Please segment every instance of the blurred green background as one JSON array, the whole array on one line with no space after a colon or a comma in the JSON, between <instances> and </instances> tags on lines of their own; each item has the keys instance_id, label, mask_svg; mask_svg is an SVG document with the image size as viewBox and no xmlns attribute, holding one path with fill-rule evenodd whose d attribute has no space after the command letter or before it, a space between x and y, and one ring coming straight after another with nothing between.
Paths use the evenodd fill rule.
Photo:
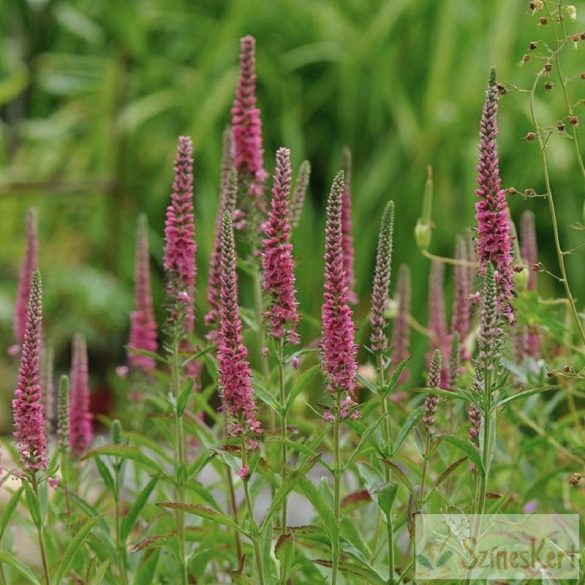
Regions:
<instances>
[{"instance_id":1,"label":"blurred green background","mask_svg":"<svg viewBox=\"0 0 585 585\"><path fill-rule=\"evenodd\" d=\"M46 292L46 330L62 367L67 366L69 337L78 329L87 335L97 384L107 385L106 372L124 360L128 312L131 308L135 218L143 210L150 218L157 307L161 316L161 234L171 179L176 136L189 133L195 142L200 316L205 311L205 282L216 207L222 129L227 125L236 80L239 37L250 33L257 38L258 97L263 116L266 169L271 173L276 147L290 146L295 167L306 157L313 165L309 197L295 241L300 302L305 311L318 318L321 298L323 204L344 144L352 148L354 163L354 222L360 316L366 315L379 217L387 199L395 199L397 212L394 267L408 262L413 272L413 313L425 324L428 263L416 249L412 232L419 213L427 163L434 166L435 190L433 252L451 256L455 234L473 223L478 123L489 67L496 64L500 78L527 88L542 61L518 67L530 40L550 39L551 26L540 26L525 0L233 0L123 0L99 2L88 0L0 0L0 310L1 352L12 343L11 320L18 267L22 252L25 208L39 208L42 268ZM543 176L536 145L522 139L531 128L526 94L510 93L501 100L499 144L504 185L543 191ZM569 139L554 135L549 144L553 178L566 247L579 245L579 234L568 226L582 220L583 186ZM510 200L515 219L528 206L536 211L542 260L555 273L549 217L543 200L522 201L517 195ZM545 125L566 115L559 88L545 94L541 87L537 107ZM585 94L585 82L579 79L585 45L564 53L565 70L576 77L570 87L574 101ZM585 296L582 257L575 255L569 264L578 297ZM420 371L426 347L422 337L413 336L414 372ZM2 392L11 393L15 366L4 358ZM570 29L584 28L585 5L576 1L578 20ZM553 279L541 277L541 293L555 295ZM304 338L317 338L318 330L306 323Z\"/></svg>"}]
</instances>

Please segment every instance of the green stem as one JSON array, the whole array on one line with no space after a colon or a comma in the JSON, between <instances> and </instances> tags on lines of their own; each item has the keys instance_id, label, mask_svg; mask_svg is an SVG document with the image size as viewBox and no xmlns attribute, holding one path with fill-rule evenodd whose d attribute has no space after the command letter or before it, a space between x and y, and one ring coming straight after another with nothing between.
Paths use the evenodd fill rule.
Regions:
<instances>
[{"instance_id":1,"label":"green stem","mask_svg":"<svg viewBox=\"0 0 585 585\"><path fill-rule=\"evenodd\" d=\"M128 583L125 565L125 555L124 544L121 540L121 528L120 505L119 499L121 484L121 462L119 458L116 458L114 465L115 474L114 481L114 504L116 539L116 543L118 562L118 566L121 582L124 585Z\"/></svg>"},{"instance_id":2,"label":"green stem","mask_svg":"<svg viewBox=\"0 0 585 585\"><path fill-rule=\"evenodd\" d=\"M282 483L286 482L288 474L287 461L288 461L287 450L287 422L286 401L284 375L284 338L279 341L278 354L278 367L280 399L281 427L282 448L281 457ZM283 501L281 513L281 529L283 533L286 531L287 523L287 508L288 500L286 496Z\"/></svg>"},{"instance_id":3,"label":"green stem","mask_svg":"<svg viewBox=\"0 0 585 585\"><path fill-rule=\"evenodd\" d=\"M382 394L382 389L385 383L383 357L381 353L377 353L377 360L378 387L382 404L383 420L384 451L387 458L388 456L388 448L390 444L390 428L388 404L388 397ZM394 581L394 539L393 530L392 509L386 511L386 517L388 541L388 584L392 585ZM390 482L391 476L390 466L383 465L385 473L385 480L387 484Z\"/></svg>"},{"instance_id":4,"label":"green stem","mask_svg":"<svg viewBox=\"0 0 585 585\"><path fill-rule=\"evenodd\" d=\"M175 409L175 451L177 460L176 469L176 487L175 494L177 502L184 503L185 494L184 490L185 450L185 446L183 416ZM181 585L188 585L188 575L186 559L185 532L185 525L184 512L181 510L176 510L177 533L179 541L179 554L181 565ZM181 367L179 349L179 340L178 337L173 345L171 357L171 365L172 387L174 397L178 401L181 391Z\"/></svg>"},{"instance_id":5,"label":"green stem","mask_svg":"<svg viewBox=\"0 0 585 585\"><path fill-rule=\"evenodd\" d=\"M51 585L50 573L48 559L46 549L43 527L42 524L43 520L41 517L41 523L37 527L36 525L38 537L44 576L45 581L47 585ZM37 477L36 472L32 472L31 481L32 487L35 494L38 498L39 494L38 487L38 481Z\"/></svg>"},{"instance_id":6,"label":"green stem","mask_svg":"<svg viewBox=\"0 0 585 585\"><path fill-rule=\"evenodd\" d=\"M233 517L236 524L239 524L236 498L232 475L230 468L226 464L226 470L228 489L230 502L231 512ZM234 534L236 550L238 561L238 566L243 556L240 535L238 530L234 530Z\"/></svg>"},{"instance_id":7,"label":"green stem","mask_svg":"<svg viewBox=\"0 0 585 585\"><path fill-rule=\"evenodd\" d=\"M421 478L420 493L420 504L419 509L422 509L424 502L424 492L427 472L428 464L429 457L431 448L431 436L430 431L427 431L426 441L423 462L423 466Z\"/></svg>"},{"instance_id":8,"label":"green stem","mask_svg":"<svg viewBox=\"0 0 585 585\"><path fill-rule=\"evenodd\" d=\"M341 396L341 392L337 390L336 397L336 407L334 421L334 512L336 527L336 537L332 544L333 553L332 564L332 570L331 585L336 585L338 575L340 556L340 507L341 460L340 451L340 426Z\"/></svg>"},{"instance_id":9,"label":"green stem","mask_svg":"<svg viewBox=\"0 0 585 585\"><path fill-rule=\"evenodd\" d=\"M544 174L547 200L553 228L553 233L555 246L559 268L566 295L569 302L573 316L583 343L585 344L585 331L571 290L565 265L565 254L561 245L555 204L552 189L548 165L548 161L545 150L546 146L542 136L541 130L537 120L535 106L535 94L537 85L543 75L542 71L537 74L530 91L530 110L532 122L536 131Z\"/></svg>"},{"instance_id":10,"label":"green stem","mask_svg":"<svg viewBox=\"0 0 585 585\"><path fill-rule=\"evenodd\" d=\"M68 454L65 449L60 449L60 459L61 479L62 487L65 497L66 511L67 517L71 516L71 505L69 491L69 463Z\"/></svg>"},{"instance_id":11,"label":"green stem","mask_svg":"<svg viewBox=\"0 0 585 585\"><path fill-rule=\"evenodd\" d=\"M264 585L265 581L264 575L264 571L260 546L258 539L259 533L257 524L254 515L253 504L249 488L249 473L243 480L246 505L251 525L251 538L253 546L258 576L258 581L259 585ZM249 469L248 462L247 446L245 437L242 433L242 464L244 469Z\"/></svg>"}]
</instances>

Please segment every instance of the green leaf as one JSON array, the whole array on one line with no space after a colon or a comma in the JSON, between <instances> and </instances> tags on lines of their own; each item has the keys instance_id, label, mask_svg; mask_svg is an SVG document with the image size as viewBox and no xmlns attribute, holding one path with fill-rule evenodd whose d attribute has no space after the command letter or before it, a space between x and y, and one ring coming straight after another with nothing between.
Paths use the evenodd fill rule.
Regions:
<instances>
[{"instance_id":1,"label":"green leaf","mask_svg":"<svg viewBox=\"0 0 585 585\"><path fill-rule=\"evenodd\" d=\"M79 550L89 535L91 531L98 523L101 519L99 516L88 520L81 528L76 531L73 539L69 544L64 553L55 578L53 579L54 583L63 583L69 569L73 561Z\"/></svg>"},{"instance_id":2,"label":"green leaf","mask_svg":"<svg viewBox=\"0 0 585 585\"><path fill-rule=\"evenodd\" d=\"M301 477L298 482L298 486L302 494L306 497L316 510L319 518L332 543L337 542L338 536L338 529L334 513L323 497L319 489L306 477Z\"/></svg>"},{"instance_id":3,"label":"green leaf","mask_svg":"<svg viewBox=\"0 0 585 585\"><path fill-rule=\"evenodd\" d=\"M400 480L410 493L414 492L414 487L409 479L400 467L393 462L388 460L383 460L384 464L390 466L394 475Z\"/></svg>"},{"instance_id":4,"label":"green leaf","mask_svg":"<svg viewBox=\"0 0 585 585\"><path fill-rule=\"evenodd\" d=\"M99 568L91 582L91 585L101 585L110 566L111 562L108 560L102 562Z\"/></svg>"},{"instance_id":5,"label":"green leaf","mask_svg":"<svg viewBox=\"0 0 585 585\"><path fill-rule=\"evenodd\" d=\"M397 453L411 431L414 426L419 422L422 417L423 411L423 406L420 406L410 413L403 425L399 431L395 442L392 447L392 457Z\"/></svg>"},{"instance_id":6,"label":"green leaf","mask_svg":"<svg viewBox=\"0 0 585 585\"><path fill-rule=\"evenodd\" d=\"M357 457L365 447L370 441L370 439L380 423L383 419L383 416L376 421L368 427L366 428L365 432L361 434L360 442L356 448L349 457L343 468L344 473L348 469L355 457ZM374 444L375 448L377 449L379 445Z\"/></svg>"},{"instance_id":7,"label":"green leaf","mask_svg":"<svg viewBox=\"0 0 585 585\"><path fill-rule=\"evenodd\" d=\"M142 585L155 582L154 577L156 571L159 558L161 552L161 548L154 548L147 551L144 555L142 561L137 570L133 581L134 585Z\"/></svg>"},{"instance_id":8,"label":"green leaf","mask_svg":"<svg viewBox=\"0 0 585 585\"><path fill-rule=\"evenodd\" d=\"M411 358L409 357L399 363L396 368L393 372L387 384L383 388L381 393L383 398L387 398L392 392L396 387L403 372L408 365Z\"/></svg>"},{"instance_id":9,"label":"green leaf","mask_svg":"<svg viewBox=\"0 0 585 585\"><path fill-rule=\"evenodd\" d=\"M161 475L166 475L164 469L155 461L134 447L123 445L107 445L91 450L81 457L81 461L102 455L107 455L120 457L124 459L132 460L153 471Z\"/></svg>"},{"instance_id":10,"label":"green leaf","mask_svg":"<svg viewBox=\"0 0 585 585\"><path fill-rule=\"evenodd\" d=\"M159 479L159 476L154 476L137 496L134 503L126 516L122 520L120 534L120 541L125 542L128 537L142 510L146 504Z\"/></svg>"},{"instance_id":11,"label":"green leaf","mask_svg":"<svg viewBox=\"0 0 585 585\"><path fill-rule=\"evenodd\" d=\"M37 530L41 528L42 524L42 520L40 504L39 499L37 495L33 490L29 482L25 482L24 486L27 505L32 520Z\"/></svg>"},{"instance_id":12,"label":"green leaf","mask_svg":"<svg viewBox=\"0 0 585 585\"><path fill-rule=\"evenodd\" d=\"M274 552L275 556L281 564L280 573L282 582L285 582L288 578L289 571L294 557L294 533L290 532L287 532L280 535L275 545Z\"/></svg>"},{"instance_id":13,"label":"green leaf","mask_svg":"<svg viewBox=\"0 0 585 585\"><path fill-rule=\"evenodd\" d=\"M30 568L13 555L7 551L0 550L0 562L7 565L11 567L21 575L29 582L35 585L41 585L40 581L39 581Z\"/></svg>"},{"instance_id":14,"label":"green leaf","mask_svg":"<svg viewBox=\"0 0 585 585\"><path fill-rule=\"evenodd\" d=\"M110 471L106 464L98 457L95 457L95 462L99 473L107 488L113 493L115 488L114 480Z\"/></svg>"},{"instance_id":15,"label":"green leaf","mask_svg":"<svg viewBox=\"0 0 585 585\"><path fill-rule=\"evenodd\" d=\"M181 391L177 400L176 408L178 416L183 416L189 399L192 393L194 385L194 380L191 378L189 378Z\"/></svg>"},{"instance_id":16,"label":"green leaf","mask_svg":"<svg viewBox=\"0 0 585 585\"><path fill-rule=\"evenodd\" d=\"M480 456L477 450L470 442L466 441L454 436L445 435L441 437L442 441L450 443L457 447L465 453L466 453L470 461L474 463L482 476L485 476L485 470Z\"/></svg>"},{"instance_id":17,"label":"green leaf","mask_svg":"<svg viewBox=\"0 0 585 585\"><path fill-rule=\"evenodd\" d=\"M15 510L19 502L23 492L25 488L21 487L13 494L4 508L1 515L0 520L0 542L5 534L4 533Z\"/></svg>"},{"instance_id":18,"label":"green leaf","mask_svg":"<svg viewBox=\"0 0 585 585\"><path fill-rule=\"evenodd\" d=\"M289 412L299 394L304 390L314 377L321 369L320 364L317 364L304 371L296 380L286 398L285 411L287 413Z\"/></svg>"},{"instance_id":19,"label":"green leaf","mask_svg":"<svg viewBox=\"0 0 585 585\"><path fill-rule=\"evenodd\" d=\"M379 507L386 516L391 514L392 507L396 498L397 493L398 489L398 484L392 482L383 486L377 490L374 495L376 500Z\"/></svg>"},{"instance_id":20,"label":"green leaf","mask_svg":"<svg viewBox=\"0 0 585 585\"><path fill-rule=\"evenodd\" d=\"M161 502L156 504L156 505L160 507L174 510L178 510L201 517L226 526L234 530L237 530L246 535L248 534L229 516L202 505L180 503L182 502Z\"/></svg>"},{"instance_id":21,"label":"green leaf","mask_svg":"<svg viewBox=\"0 0 585 585\"><path fill-rule=\"evenodd\" d=\"M526 390L513 395L501 400L494 405L494 408L500 408L509 404L513 402L527 397L536 394L556 389L552 387L544 387L542 388L538 388Z\"/></svg>"}]
</instances>

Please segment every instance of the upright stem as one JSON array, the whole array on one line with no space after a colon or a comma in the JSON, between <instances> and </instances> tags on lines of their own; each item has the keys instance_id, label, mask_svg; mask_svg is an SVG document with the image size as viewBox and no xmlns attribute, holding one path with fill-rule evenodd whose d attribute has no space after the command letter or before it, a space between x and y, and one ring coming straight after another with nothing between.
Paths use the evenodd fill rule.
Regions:
<instances>
[{"instance_id":1,"label":"upright stem","mask_svg":"<svg viewBox=\"0 0 585 585\"><path fill-rule=\"evenodd\" d=\"M549 174L548 162L545 150L546 146L542 136L540 127L537 120L535 108L535 93L537 84L542 76L542 71L536 77L530 92L530 109L532 121L535 128L544 172L546 191L546 196L552 221L555 246L559 268L566 295L570 305L573 316L583 343L585 344L585 329L582 323L570 286L565 265L565 254L561 245L556 211Z\"/></svg>"},{"instance_id":2,"label":"upright stem","mask_svg":"<svg viewBox=\"0 0 585 585\"><path fill-rule=\"evenodd\" d=\"M431 448L431 436L430 431L427 431L425 449L423 462L423 466L421 478L420 495L420 507L422 508L424 501L424 493L428 464L429 456Z\"/></svg>"},{"instance_id":3,"label":"upright stem","mask_svg":"<svg viewBox=\"0 0 585 585\"><path fill-rule=\"evenodd\" d=\"M36 526L38 535L42 564L46 585L51 585L50 573L48 560L46 550L43 527L43 518L41 518L40 524ZM39 495L37 473L33 472L31 478L32 487L37 499Z\"/></svg>"},{"instance_id":4,"label":"upright stem","mask_svg":"<svg viewBox=\"0 0 585 585\"><path fill-rule=\"evenodd\" d=\"M176 502L184 503L185 446L183 418L182 414L175 410L175 451L177 460L176 471ZM179 543L179 553L181 565L181 585L188 585L188 575L186 559L185 540L185 529L184 512L181 510L176 510L177 532ZM178 337L173 345L171 357L171 365L172 387L173 395L177 401L181 392L181 367L179 351L179 341Z\"/></svg>"},{"instance_id":5,"label":"upright stem","mask_svg":"<svg viewBox=\"0 0 585 585\"><path fill-rule=\"evenodd\" d=\"M61 478L62 488L65 496L66 512L68 517L71 516L71 507L69 491L69 461L67 452L63 449L60 449L60 462Z\"/></svg>"},{"instance_id":6,"label":"upright stem","mask_svg":"<svg viewBox=\"0 0 585 585\"><path fill-rule=\"evenodd\" d=\"M284 376L284 338L279 341L278 353L279 386L280 396L281 430L282 448L281 457L282 482L285 483L288 475L287 459L288 461L287 450L287 415L285 407L286 403ZM286 496L283 501L281 516L281 529L283 533L286 531L287 523L287 506L288 500Z\"/></svg>"},{"instance_id":7,"label":"upright stem","mask_svg":"<svg viewBox=\"0 0 585 585\"><path fill-rule=\"evenodd\" d=\"M236 524L239 524L236 498L232 475L230 468L226 464L226 472L229 494L230 506L232 515ZM238 530L234 530L234 534L237 557L239 563L242 558L242 549L240 535Z\"/></svg>"},{"instance_id":8,"label":"upright stem","mask_svg":"<svg viewBox=\"0 0 585 585\"><path fill-rule=\"evenodd\" d=\"M340 555L340 538L339 534L340 526L340 498L341 468L340 445L340 427L341 393L338 389L336 395L336 404L334 420L334 512L336 527L336 537L332 544L333 551L332 566L332 576L331 585L336 585L339 567Z\"/></svg>"},{"instance_id":9,"label":"upright stem","mask_svg":"<svg viewBox=\"0 0 585 585\"><path fill-rule=\"evenodd\" d=\"M382 404L383 420L383 431L385 455L389 455L386 451L390 443L390 429L388 405L388 397L382 393L382 389L385 382L383 358L381 353L377 353L377 360L378 387ZM386 517L388 541L388 584L392 585L394 581L394 548L393 543L394 539L393 528L392 509L386 511ZM390 483L391 476L391 472L388 465L384 465L385 477L386 484Z\"/></svg>"},{"instance_id":10,"label":"upright stem","mask_svg":"<svg viewBox=\"0 0 585 585\"><path fill-rule=\"evenodd\" d=\"M121 582L124 585L128 583L125 565L125 555L124 544L121 540L121 528L120 505L119 499L121 484L121 461L117 457L114 466L115 473L114 482L114 494L116 542L118 562L118 566Z\"/></svg>"},{"instance_id":11,"label":"upright stem","mask_svg":"<svg viewBox=\"0 0 585 585\"><path fill-rule=\"evenodd\" d=\"M249 489L249 474L243 480L246 505L251 525L251 537L253 545L258 577L258 581L259 585L265 585L264 571L261 551L258 539L259 535L258 526L255 519L254 514L253 504ZM249 469L248 464L248 458L246 440L244 435L242 433L242 463L244 469Z\"/></svg>"}]
</instances>

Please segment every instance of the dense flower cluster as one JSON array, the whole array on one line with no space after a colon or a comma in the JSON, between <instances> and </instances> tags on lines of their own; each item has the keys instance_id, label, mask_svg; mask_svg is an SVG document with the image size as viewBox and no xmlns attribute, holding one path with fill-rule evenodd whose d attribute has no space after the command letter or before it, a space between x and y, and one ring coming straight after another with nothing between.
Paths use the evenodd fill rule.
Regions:
<instances>
[{"instance_id":1,"label":"dense flower cluster","mask_svg":"<svg viewBox=\"0 0 585 585\"><path fill-rule=\"evenodd\" d=\"M480 124L480 135L478 172L476 193L480 200L476 204L477 242L477 253L483 273L488 263L492 263L497 273L498 295L498 306L506 315L511 324L516 320L511 302L514 296L512 241L506 192L501 186L498 155L496 146L497 134L497 108L498 92L496 84L495 72L493 69L487 91Z\"/></svg>"},{"instance_id":2,"label":"dense flower cluster","mask_svg":"<svg viewBox=\"0 0 585 585\"><path fill-rule=\"evenodd\" d=\"M433 353L427 379L427 388L437 388L441 386L442 370L442 356L441 351L437 349ZM425 399L424 404L423 422L429 431L434 426L439 400L439 396L432 394L428 394Z\"/></svg>"},{"instance_id":3,"label":"dense flower cluster","mask_svg":"<svg viewBox=\"0 0 585 585\"><path fill-rule=\"evenodd\" d=\"M325 256L324 302L322 306L322 338L321 343L323 368L329 378L329 391L343 391L353 394L357 368L356 358L357 350L355 343L355 327L349 302L349 293L344 263L342 219L342 199L344 188L344 174L340 171L333 181L327 205Z\"/></svg>"},{"instance_id":4,"label":"dense flower cluster","mask_svg":"<svg viewBox=\"0 0 585 585\"><path fill-rule=\"evenodd\" d=\"M220 307L220 323L217 341L217 353L219 372L219 380L225 412L233 419L232 432L237 433L248 431L255 433L260 433L260 424L256 417L256 408L253 392L251 372L247 349L243 342L241 321L238 303L238 294L235 245L232 219L228 211L224 215L222 231Z\"/></svg>"},{"instance_id":5,"label":"dense flower cluster","mask_svg":"<svg viewBox=\"0 0 585 585\"><path fill-rule=\"evenodd\" d=\"M131 367L148 372L154 369L156 364L153 357L134 352L132 350L142 350L150 352L156 352L158 347L157 340L157 326L154 314L150 278L149 253L148 224L145 216L140 216L138 223L136 242L135 267L135 308L130 317L129 354L128 359Z\"/></svg>"},{"instance_id":6,"label":"dense flower cluster","mask_svg":"<svg viewBox=\"0 0 585 585\"><path fill-rule=\"evenodd\" d=\"M233 152L234 164L238 172L238 178L241 184L255 200L258 209L264 210L264 184L268 174L264 171L262 137L262 124L259 110L256 105L255 38L251 36L246 36L241 39L240 48L240 76L231 113L231 118L233 142L232 148Z\"/></svg>"},{"instance_id":7,"label":"dense flower cluster","mask_svg":"<svg viewBox=\"0 0 585 585\"><path fill-rule=\"evenodd\" d=\"M196 271L196 252L195 231L193 209L193 153L192 142L189 137L180 136L175 161L175 172L171 195L171 200L166 212L164 264L167 281L167 294L173 305L173 318L182 317L184 321L186 335L193 330L194 322L194 302Z\"/></svg>"},{"instance_id":8,"label":"dense flower cluster","mask_svg":"<svg viewBox=\"0 0 585 585\"><path fill-rule=\"evenodd\" d=\"M21 355L17 386L12 404L15 429L14 434L23 469L33 473L47 468L47 441L42 390L40 380L40 363L42 348L42 288L40 274L35 270L32 275L29 298Z\"/></svg>"},{"instance_id":9,"label":"dense flower cluster","mask_svg":"<svg viewBox=\"0 0 585 585\"><path fill-rule=\"evenodd\" d=\"M265 314L270 335L276 339L287 339L292 343L298 343L297 327L300 317L298 312L295 288L294 262L292 257L291 228L289 210L289 199L291 180L290 150L281 147L276 154L276 164L270 213L264 227L265 237L262 242L263 287L269 297L269 307Z\"/></svg>"},{"instance_id":10,"label":"dense flower cluster","mask_svg":"<svg viewBox=\"0 0 585 585\"><path fill-rule=\"evenodd\" d=\"M69 436L71 453L78 456L88 449L93 439L93 428L92 424L93 418L90 407L90 396L88 362L86 339L80 334L76 334L73 339L72 350L72 359L70 377L71 382L70 401Z\"/></svg>"},{"instance_id":11,"label":"dense flower cluster","mask_svg":"<svg viewBox=\"0 0 585 585\"><path fill-rule=\"evenodd\" d=\"M386 313L388 305L390 291L394 217L394 204L391 200L386 206L384 210L379 234L373 286L371 298L371 307L369 319L372 330L370 338L370 349L376 353L385 351L388 345L385 331L386 323Z\"/></svg>"}]
</instances>

